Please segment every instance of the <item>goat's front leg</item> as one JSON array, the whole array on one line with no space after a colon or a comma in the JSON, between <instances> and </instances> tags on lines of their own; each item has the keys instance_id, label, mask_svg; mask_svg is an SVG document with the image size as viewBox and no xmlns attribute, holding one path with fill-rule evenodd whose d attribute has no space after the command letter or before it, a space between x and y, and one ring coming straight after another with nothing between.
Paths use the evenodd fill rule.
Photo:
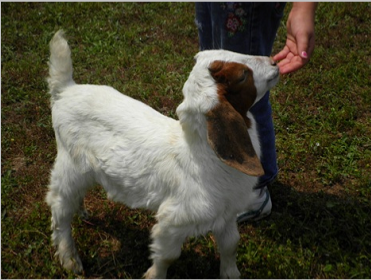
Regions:
<instances>
[{"instance_id":1,"label":"goat's front leg","mask_svg":"<svg viewBox=\"0 0 371 280\"><path fill-rule=\"evenodd\" d=\"M144 275L145 278L150 279L162 279L166 278L167 270L170 265L174 260L178 259L181 253L181 247L186 237L184 231L180 228L172 227L168 225L164 226L159 223L154 226L151 233L152 243L150 246L152 252L151 257L153 261L152 265L147 271Z\"/></svg>"},{"instance_id":2,"label":"goat's front leg","mask_svg":"<svg viewBox=\"0 0 371 280\"><path fill-rule=\"evenodd\" d=\"M216 239L218 246L220 254L220 274L221 278L226 278L235 279L240 277L240 273L237 267L236 263L237 251L237 247L240 237L238 230L237 224L235 220L231 220L231 221L226 223L226 224L223 228L219 230L215 230L213 233Z\"/></svg>"}]
</instances>

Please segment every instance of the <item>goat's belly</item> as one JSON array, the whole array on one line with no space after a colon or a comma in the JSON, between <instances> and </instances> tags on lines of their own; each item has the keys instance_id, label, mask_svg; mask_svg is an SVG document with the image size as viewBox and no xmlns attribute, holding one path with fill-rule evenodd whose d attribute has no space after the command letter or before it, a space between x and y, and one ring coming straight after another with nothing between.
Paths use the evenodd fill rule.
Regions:
<instances>
[{"instance_id":1,"label":"goat's belly","mask_svg":"<svg viewBox=\"0 0 371 280\"><path fill-rule=\"evenodd\" d=\"M153 198L151 200L151 194L145 192L145 188L136 184L132 186L128 185L117 185L112 184L108 185L102 185L107 192L107 197L111 200L117 202L122 203L131 208L137 208L148 209L153 211L157 211L161 202L156 199L157 195L155 193Z\"/></svg>"},{"instance_id":2,"label":"goat's belly","mask_svg":"<svg viewBox=\"0 0 371 280\"><path fill-rule=\"evenodd\" d=\"M170 178L164 174L160 165L168 160L159 155L155 161L148 159L141 159L141 155L139 152L137 156L125 157L124 153L121 156L109 157L106 162L100 161L100 171L96 173L96 181L102 185L108 194L108 198L114 201L122 203L132 208L145 208L150 210L157 211L162 202L167 198L178 183L177 178L173 176L171 180L164 181L163 178Z\"/></svg>"}]
</instances>

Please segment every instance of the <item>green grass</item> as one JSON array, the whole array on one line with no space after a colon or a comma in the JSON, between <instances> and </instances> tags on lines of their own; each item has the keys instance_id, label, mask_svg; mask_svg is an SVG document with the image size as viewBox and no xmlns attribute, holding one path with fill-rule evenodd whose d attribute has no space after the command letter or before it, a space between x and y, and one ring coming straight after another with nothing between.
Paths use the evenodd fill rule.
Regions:
<instances>
[{"instance_id":1,"label":"green grass","mask_svg":"<svg viewBox=\"0 0 371 280\"><path fill-rule=\"evenodd\" d=\"M244 278L371 278L371 40L371 3L320 3L316 18L316 48L310 63L302 70L283 77L271 95L276 132L276 140L280 173L277 182L270 187L273 203L273 211L270 217L257 223L239 225L241 236L238 252L238 265ZM148 104L165 115L176 117L175 109L182 99L181 89L193 65L193 56L198 50L197 31L194 22L194 3L1 3L1 56L2 64L1 109L1 157L1 270L3 278L75 278L73 274L64 270L54 258L54 251L50 243L50 212L44 200L50 170L56 154L54 134L51 125L49 102L45 79L47 75L48 43L55 31L62 28L67 32L73 55L75 80L80 83L106 84ZM142 210L132 210L122 205L108 201L101 188L97 187L86 197L86 205L91 214L89 221L73 220L73 232L85 269L84 278L140 278L150 265L148 245L150 228L154 223L153 213ZM168 276L172 278L216 278L219 273L219 258L214 238L210 234L196 239L191 237L184 245L181 257L169 270ZM274 47L275 54L285 43L284 20Z\"/></svg>"}]
</instances>

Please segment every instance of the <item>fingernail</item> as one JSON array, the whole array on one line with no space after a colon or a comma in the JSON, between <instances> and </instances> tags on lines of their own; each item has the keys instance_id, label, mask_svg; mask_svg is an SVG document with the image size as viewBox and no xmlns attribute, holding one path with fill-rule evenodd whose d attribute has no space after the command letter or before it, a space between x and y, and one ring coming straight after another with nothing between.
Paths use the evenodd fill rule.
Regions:
<instances>
[{"instance_id":1,"label":"fingernail","mask_svg":"<svg viewBox=\"0 0 371 280\"><path fill-rule=\"evenodd\" d=\"M301 56L304 58L308 58L307 52L303 51L302 50Z\"/></svg>"}]
</instances>

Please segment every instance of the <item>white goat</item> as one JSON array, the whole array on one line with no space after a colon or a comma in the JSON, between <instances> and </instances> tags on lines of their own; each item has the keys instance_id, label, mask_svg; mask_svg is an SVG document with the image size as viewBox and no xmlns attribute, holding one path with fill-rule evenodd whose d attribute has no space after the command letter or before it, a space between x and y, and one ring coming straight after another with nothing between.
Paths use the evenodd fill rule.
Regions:
<instances>
[{"instance_id":1,"label":"white goat","mask_svg":"<svg viewBox=\"0 0 371 280\"><path fill-rule=\"evenodd\" d=\"M183 89L184 100L177 109L178 121L163 115L144 104L120 93L111 87L94 85L76 85L72 78L73 69L70 49L62 31L58 31L50 42L49 87L51 98L53 127L55 131L58 153L51 175L51 179L46 199L52 213L52 239L62 266L78 273L84 270L71 235L71 219L78 210L88 189L98 183L106 190L109 199L120 202L134 208L145 208L156 211L157 224L152 228L151 257L153 264L144 275L148 278L165 278L169 264L180 256L182 244L187 236L203 234L212 231L216 239L220 254L220 275L224 278L238 278L240 274L236 264L236 251L239 235L235 216L244 210L255 197L253 190L259 176L264 173L260 163L260 149L254 118L247 110L278 82L279 69L270 58L244 55L222 50L203 51L196 55L196 63Z\"/></svg>"}]
</instances>

